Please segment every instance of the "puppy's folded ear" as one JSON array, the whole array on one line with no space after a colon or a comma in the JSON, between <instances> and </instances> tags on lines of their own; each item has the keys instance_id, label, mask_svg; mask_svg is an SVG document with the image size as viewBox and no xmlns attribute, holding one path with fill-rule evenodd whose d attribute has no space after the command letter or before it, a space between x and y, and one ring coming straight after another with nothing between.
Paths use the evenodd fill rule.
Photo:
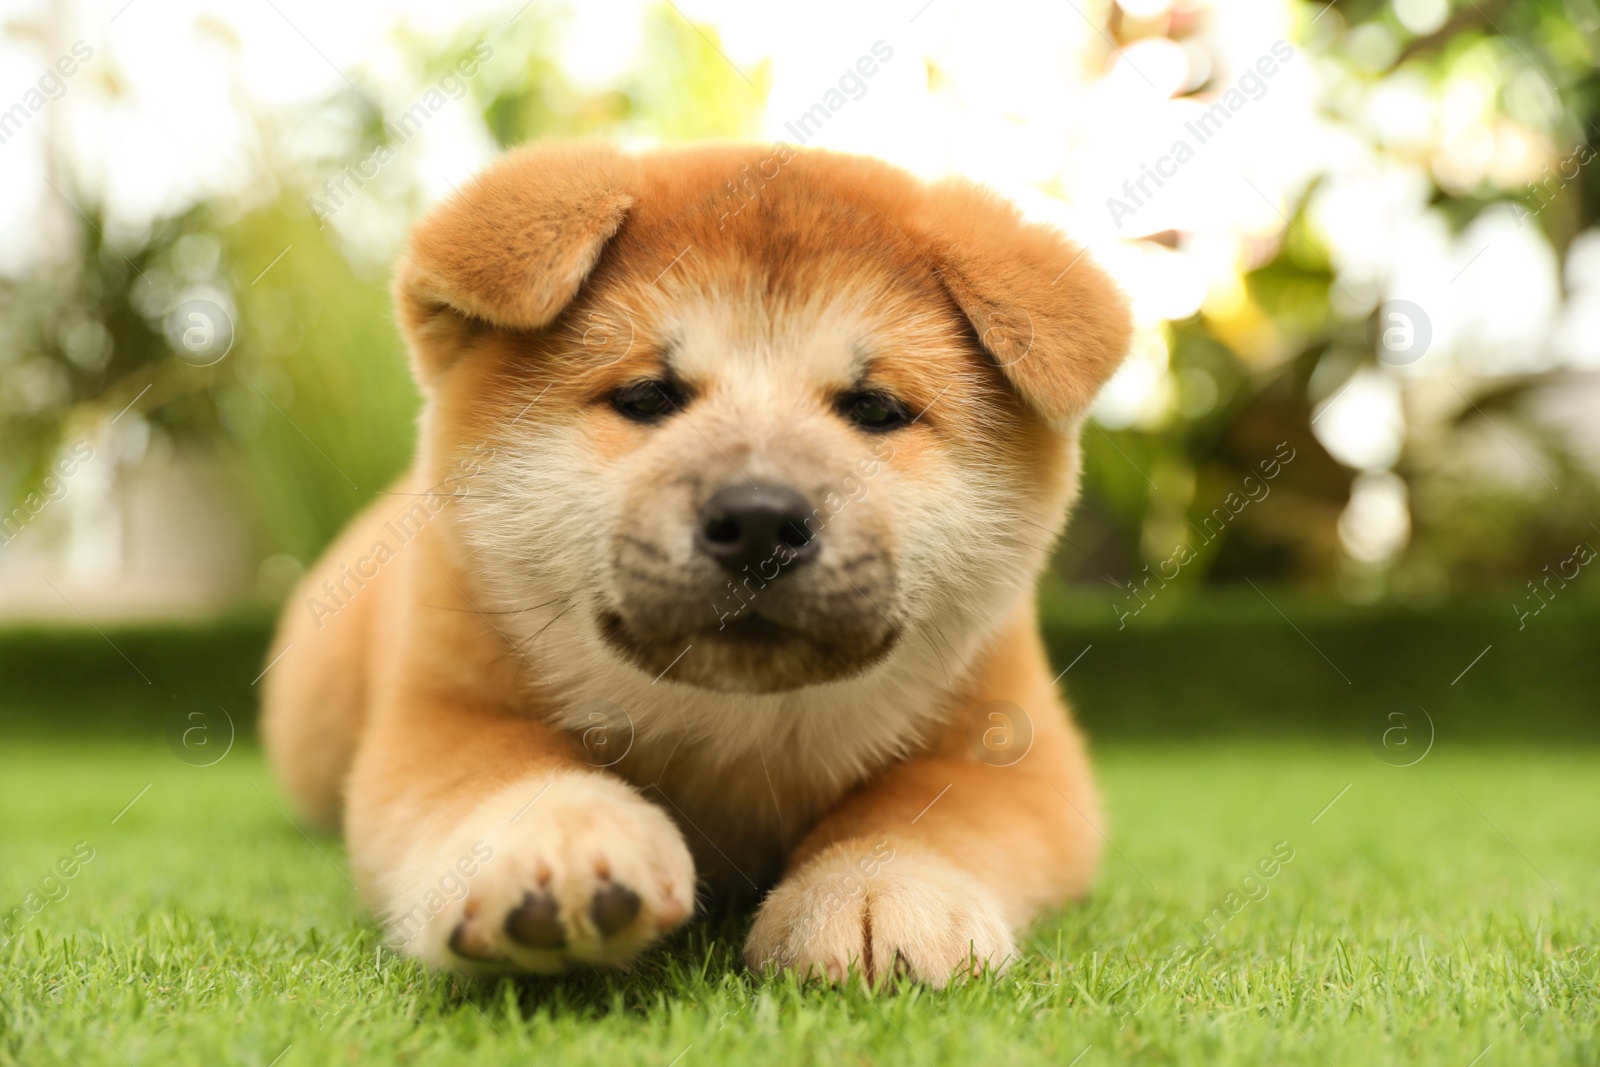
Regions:
<instances>
[{"instance_id":1,"label":"puppy's folded ear","mask_svg":"<svg viewBox=\"0 0 1600 1067\"><path fill-rule=\"evenodd\" d=\"M394 293L401 325L425 378L445 367L459 350L464 331L484 324L516 330L537 330L551 323L572 300L634 202L635 162L605 144L555 144L536 145L510 154L460 190L417 224L395 274Z\"/></svg>"},{"instance_id":2,"label":"puppy's folded ear","mask_svg":"<svg viewBox=\"0 0 1600 1067\"><path fill-rule=\"evenodd\" d=\"M1106 274L1052 227L1024 222L1015 207L977 184L949 178L928 187L920 221L930 256L944 285L971 324L984 347L1025 402L1052 424L1064 425L1083 412L1126 355L1132 330L1127 300Z\"/></svg>"}]
</instances>

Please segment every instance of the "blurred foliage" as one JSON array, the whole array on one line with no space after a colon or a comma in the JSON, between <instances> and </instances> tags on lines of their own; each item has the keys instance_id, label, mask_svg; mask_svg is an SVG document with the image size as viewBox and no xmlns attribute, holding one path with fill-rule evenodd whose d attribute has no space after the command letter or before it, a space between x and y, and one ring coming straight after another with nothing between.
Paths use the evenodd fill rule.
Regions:
<instances>
[{"instance_id":1,"label":"blurred foliage","mask_svg":"<svg viewBox=\"0 0 1600 1067\"><path fill-rule=\"evenodd\" d=\"M344 232L377 209L415 216L421 193L383 173L366 178L405 149L395 125L409 103L388 106L364 91L332 98L308 120L329 119L356 132L342 152L299 174L286 173L277 196L239 211L232 205L204 205L158 223L146 234L111 242L102 209L69 185L59 195L83 214L75 253L22 279L0 281L0 498L16 501L35 489L59 447L116 421L149 431L131 448L109 441L118 462L137 463L149 449L148 434L177 447L193 446L223 457L255 538L254 554L310 562L350 516L407 465L419 401L393 321L385 279L354 258ZM552 17L532 10L511 26L448 43L409 41L419 87L433 86L476 47L492 54L464 83L492 136L502 147L541 137L644 133L682 138L751 136L758 122L769 78L764 66L740 73L719 57L714 36L663 7L651 15L645 61L620 91L584 92L568 83L550 52ZM194 294L214 297L234 319L236 341L226 358L208 368L176 360L165 334L169 309ZM262 124L267 143L295 132Z\"/></svg>"},{"instance_id":2,"label":"blurred foliage","mask_svg":"<svg viewBox=\"0 0 1600 1067\"><path fill-rule=\"evenodd\" d=\"M1245 578L1337 587L1353 599L1426 602L1491 586L1519 586L1596 534L1600 495L1595 466L1535 413L1540 396L1568 385L1570 375L1557 371L1466 385L1450 415L1430 425L1408 410L1407 440L1395 469L1407 486L1412 530L1403 554L1380 565L1363 564L1344 555L1337 530L1356 472L1339 465L1310 431L1317 405L1337 394L1358 370L1377 367L1373 320L1353 322L1333 307L1335 275L1324 250L1311 241L1305 213L1314 185L1293 217L1275 255L1245 275L1242 299L1167 325L1166 334L1176 395L1173 417L1160 427L1089 431L1085 441L1085 502L1055 567L1068 581L1108 581L1135 610L1141 593ZM1435 87L1463 67L1486 69L1495 81L1498 109L1546 136L1564 157L1600 127L1600 8L1590 0L1456 2L1437 29L1418 35L1407 30L1389 0L1360 0L1313 7L1305 27L1306 47L1339 69L1339 77L1365 89L1392 77L1420 78ZM1595 222L1600 199L1600 171L1588 166L1564 181L1545 168L1542 182L1510 194L1486 182L1464 189L1435 179L1432 200L1458 232L1492 202L1509 199L1532 213L1558 254ZM1279 441L1296 451L1261 502L1243 508L1217 543L1205 544L1199 525L1232 493L1238 493ZM1517 480L1492 476L1475 445L1498 434L1528 462ZM1179 544L1196 552L1170 582L1151 580ZM1112 18L1119 45L1157 30ZM1175 22L1167 31L1179 40L1206 27ZM1374 150L1403 155L1405 150L1375 143Z\"/></svg>"},{"instance_id":3,"label":"blurred foliage","mask_svg":"<svg viewBox=\"0 0 1600 1067\"><path fill-rule=\"evenodd\" d=\"M226 233L230 257L242 267L234 281L243 327L232 377L209 392L221 428L223 446L263 539L263 549L309 562L355 512L408 466L418 397L392 316L386 284L353 275L337 248L300 203L276 203L243 218ZM271 267L272 284L250 284L249 278L284 248L291 250Z\"/></svg>"},{"instance_id":4,"label":"blurred foliage","mask_svg":"<svg viewBox=\"0 0 1600 1067\"><path fill-rule=\"evenodd\" d=\"M308 122L333 116L352 133L310 169L286 167L270 194L242 204L204 204L111 244L101 209L51 172L84 221L72 255L23 279L0 281L0 499L27 493L58 449L138 401L120 431L143 425L155 439L221 456L255 537L254 558L309 562L352 512L381 490L407 462L419 402L393 325L382 264L364 261L351 235L362 225L400 232L424 200L418 178L396 165L329 209L330 186L381 148L400 154L392 124L408 105L354 89L329 100ZM1085 499L1056 564L1057 577L1127 597L1153 574L1180 590L1247 579L1338 589L1361 598L1431 599L1492 583L1517 586L1593 532L1588 518L1600 512L1593 471L1532 414L1538 393L1561 385L1555 373L1500 380L1431 423L1414 423L1396 469L1408 488L1413 533L1404 554L1379 566L1349 559L1336 531L1356 474L1333 459L1312 432L1317 406L1374 361L1370 324L1338 313L1328 254L1310 238L1302 202L1278 248L1247 272L1236 295L1165 329L1173 394L1170 415L1158 424L1085 431ZM771 78L766 64L740 70L722 54L715 34L664 5L650 12L643 60L615 87L589 91L569 82L551 50L553 16L530 10L515 22L447 43L407 40L420 92L478 47L494 50L463 90L492 141L503 147L546 136L680 139L755 136ZM1600 19L1591 0L1459 4L1436 31L1410 34L1386 2L1363 0L1303 20L1308 48L1360 85L1404 75L1437 83L1465 63L1492 69L1502 110L1561 145L1584 142L1600 107L1595 68ZM164 319L175 302L193 292L217 292L235 314L237 344L220 364L198 369L172 358ZM1600 181L1592 167L1550 192L1518 192L1558 251L1595 221ZM1483 477L1470 460L1487 420L1514 429L1533 464L1564 490L1535 477L1514 482ZM1459 229L1505 190L1435 186L1434 201ZM1293 454L1242 511L1227 508L1280 449ZM1182 37L1196 27L1135 25L1113 11L1106 28L1122 42L1156 31ZM121 458L135 463L149 443L133 443ZM263 121L264 141L291 135Z\"/></svg>"},{"instance_id":5,"label":"blurred foliage","mask_svg":"<svg viewBox=\"0 0 1600 1067\"><path fill-rule=\"evenodd\" d=\"M1560 602L1522 629L1502 601L1478 599L1419 608L1389 605L1358 612L1331 598L1277 591L1271 604L1245 586L1182 602L1160 624L1120 627L1101 601L1052 597L1041 613L1044 639L1074 707L1075 718L1096 741L1184 742L1205 737L1262 739L1307 736L1346 742L1366 734L1389 709L1423 707L1448 743L1592 745L1600 740L1593 695L1600 687L1600 662L1582 654L1600 639L1600 611L1575 599ZM256 737L257 690L250 684L265 663L274 619L260 609L203 622L108 625L103 636L86 628L0 628L0 744L31 736L153 737L191 708L222 708L231 716L242 745ZM1471 664L1470 684L1451 684ZM1279 610L1295 620L1298 630L1285 625Z\"/></svg>"},{"instance_id":6,"label":"blurred foliage","mask_svg":"<svg viewBox=\"0 0 1600 1067\"><path fill-rule=\"evenodd\" d=\"M493 84L484 109L487 126L499 144L507 147L545 136L611 136L639 134L669 142L697 139L751 137L757 132L770 80L766 63L745 72L721 55L713 31L693 26L669 6L650 10L643 31L643 62L613 91L579 96L568 85L550 57L530 53L519 63L496 68L509 73Z\"/></svg>"}]
</instances>

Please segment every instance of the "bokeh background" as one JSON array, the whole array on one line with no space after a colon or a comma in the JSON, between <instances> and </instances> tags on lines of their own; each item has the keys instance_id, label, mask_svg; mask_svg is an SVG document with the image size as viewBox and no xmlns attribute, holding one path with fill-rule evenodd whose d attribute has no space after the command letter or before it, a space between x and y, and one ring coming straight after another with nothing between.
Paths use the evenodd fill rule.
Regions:
<instances>
[{"instance_id":1,"label":"bokeh background","mask_svg":"<svg viewBox=\"0 0 1600 1067\"><path fill-rule=\"evenodd\" d=\"M1600 12L1591 0L1375 0L1324 5L1295 0L823 3L777 11L731 0L481 3L6 2L0 36L0 658L6 729L145 729L188 701L214 702L247 723L272 616L318 551L407 463L418 404L388 307L387 274L411 221L506 147L547 136L601 136L632 147L704 138L786 140L878 155L930 177L956 172L987 182L1084 243L1131 294L1138 324L1133 354L1098 402L1086 434L1086 495L1041 591L1048 635L1084 719L1100 737L1290 731L1361 735L1394 707L1427 709L1430 732L1567 741L1600 737L1599 584L1588 565L1600 544L1600 186L1593 167ZM215 309L196 346L194 308Z\"/></svg>"}]
</instances>

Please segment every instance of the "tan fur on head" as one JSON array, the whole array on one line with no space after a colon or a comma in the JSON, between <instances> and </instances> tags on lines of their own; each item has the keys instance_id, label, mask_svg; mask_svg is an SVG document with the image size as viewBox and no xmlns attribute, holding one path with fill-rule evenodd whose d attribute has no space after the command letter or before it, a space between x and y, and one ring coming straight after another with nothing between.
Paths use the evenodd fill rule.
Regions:
<instances>
[{"instance_id":1,"label":"tan fur on head","mask_svg":"<svg viewBox=\"0 0 1600 1067\"><path fill-rule=\"evenodd\" d=\"M633 203L634 162L610 146L587 144L543 145L513 153L450 199L414 229L407 254L397 268L395 291L402 323L412 338L425 381L455 355L447 338L429 337L421 331L442 311L495 326L532 331L546 326L568 305Z\"/></svg>"},{"instance_id":2,"label":"tan fur on head","mask_svg":"<svg viewBox=\"0 0 1600 1067\"><path fill-rule=\"evenodd\" d=\"M310 815L344 820L353 865L374 908L402 924L407 951L464 971L549 970L575 963L622 963L694 911L696 888L750 898L772 887L746 947L751 966L929 980L1006 964L1016 930L1040 910L1085 892L1102 836L1085 751L1054 691L1033 616L1032 589L1078 489L1077 425L1128 343L1127 305L1108 279L1067 240L967 182L925 183L878 161L814 150L721 145L626 155L606 146L556 143L515 151L419 222L394 281L399 319L427 398L414 471L350 527L287 607L265 700L264 736L279 776ZM746 487L792 493L787 549L734 566L707 546L717 495ZM1025 755L996 761L982 744L995 700L1020 709L1030 731ZM349 575L334 614L305 608ZM648 411L628 400L642 390L666 403Z\"/></svg>"}]
</instances>

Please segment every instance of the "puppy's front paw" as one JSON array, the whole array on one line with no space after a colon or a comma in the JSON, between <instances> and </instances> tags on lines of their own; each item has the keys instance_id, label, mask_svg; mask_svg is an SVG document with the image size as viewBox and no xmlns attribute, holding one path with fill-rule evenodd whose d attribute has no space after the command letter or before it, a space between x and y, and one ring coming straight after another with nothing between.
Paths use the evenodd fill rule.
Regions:
<instances>
[{"instance_id":1,"label":"puppy's front paw","mask_svg":"<svg viewBox=\"0 0 1600 1067\"><path fill-rule=\"evenodd\" d=\"M938 988L959 977L1005 969L1014 953L1014 943L1000 908L980 884L944 860L926 853L899 852L884 844L875 847L831 850L785 878L763 901L745 947L745 960L754 970L774 966L840 982L854 969L872 984L895 979L917 980Z\"/></svg>"},{"instance_id":2,"label":"puppy's front paw","mask_svg":"<svg viewBox=\"0 0 1600 1067\"><path fill-rule=\"evenodd\" d=\"M678 829L665 814L622 782L599 773L561 772L522 781L481 805L442 842L418 848L386 893L390 928L406 952L441 967L474 973L559 972L572 963L623 965L659 936L684 921L694 909L695 876L692 859Z\"/></svg>"}]
</instances>

